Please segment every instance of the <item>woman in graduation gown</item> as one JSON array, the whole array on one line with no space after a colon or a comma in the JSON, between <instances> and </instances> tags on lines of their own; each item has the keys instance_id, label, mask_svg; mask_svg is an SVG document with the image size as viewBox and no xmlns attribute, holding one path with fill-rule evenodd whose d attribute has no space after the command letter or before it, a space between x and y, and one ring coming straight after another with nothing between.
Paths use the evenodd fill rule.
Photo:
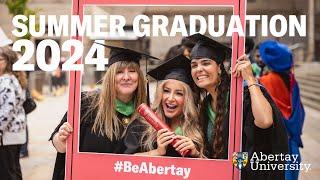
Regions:
<instances>
[{"instance_id":1,"label":"woman in graduation gown","mask_svg":"<svg viewBox=\"0 0 320 180\"><path fill-rule=\"evenodd\" d=\"M112 153L123 154L132 154L140 151L139 136L139 132L141 132L142 124L138 118L138 114L135 110L136 106L146 101L145 83L144 76L139 66L139 61L142 57L153 58L154 57L127 49L104 45L111 50L109 60L109 66L104 76L101 90L87 93L82 93L81 98L80 131L79 151L84 152ZM65 158L66 146L66 140L73 130L67 120L67 112L61 122L52 134L51 139L58 152L54 172L53 179L64 179Z\"/></svg>"},{"instance_id":2,"label":"woman in graduation gown","mask_svg":"<svg viewBox=\"0 0 320 180\"><path fill-rule=\"evenodd\" d=\"M152 70L147 73L157 80L163 80L158 86L156 92L155 99L153 103L152 108L161 119L165 121L172 131L171 133L168 129L162 129L157 132L153 127L149 126L142 135L143 144L143 148L146 152L138 154L144 155L157 156L164 156L181 157L180 152L190 151L187 157L194 157L198 158L203 157L203 137L199 126L197 109L193 97L193 93L190 86L193 83L190 74L190 60L182 55L178 55ZM174 145L171 145L175 138L180 138Z\"/></svg>"},{"instance_id":3,"label":"woman in graduation gown","mask_svg":"<svg viewBox=\"0 0 320 180\"><path fill-rule=\"evenodd\" d=\"M191 74L194 81L198 87L202 90L203 98L200 108L200 121L201 127L205 135L205 154L208 158L223 159L228 159L229 121L229 105L230 83L230 78L224 67L223 62L231 53L231 49L212 39L200 34L196 34L188 37L197 43L191 51ZM287 153L288 149L287 134L284 126L282 122L282 115L271 98L263 87L259 85L253 75L250 62L246 55L242 55L238 60L232 72L234 76L243 78L248 86L244 86L243 95L242 152L249 152L249 161L254 152L260 154L260 152L267 155L272 154ZM241 179L275 179L279 180L284 179L284 171L255 171L250 168L250 162L241 172ZM274 163L284 164L284 161L278 161ZM259 162L263 164L268 162Z\"/></svg>"}]
</instances>

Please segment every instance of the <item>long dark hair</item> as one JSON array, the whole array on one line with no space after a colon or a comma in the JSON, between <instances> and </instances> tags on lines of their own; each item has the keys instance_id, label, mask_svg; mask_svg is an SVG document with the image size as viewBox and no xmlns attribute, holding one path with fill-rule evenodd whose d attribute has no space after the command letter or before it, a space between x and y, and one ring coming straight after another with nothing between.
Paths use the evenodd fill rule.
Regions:
<instances>
[{"instance_id":1,"label":"long dark hair","mask_svg":"<svg viewBox=\"0 0 320 180\"><path fill-rule=\"evenodd\" d=\"M208 158L222 158L224 150L224 146L223 139L223 123L226 118L226 115L228 115L229 108L225 107L230 103L226 103L227 97L228 98L230 87L230 77L227 73L224 67L223 63L220 64L221 73L219 78L220 82L217 86L217 98L216 113L216 117L214 125L214 131L212 131L211 138L213 139L213 143L208 144L212 147L205 148L213 152L206 152L208 153L210 157ZM206 117L206 111L207 106L206 103L210 103L210 98L206 97L204 101L202 102L200 110L201 120L201 126L203 131L207 133L208 123L208 117Z\"/></svg>"},{"instance_id":2,"label":"long dark hair","mask_svg":"<svg viewBox=\"0 0 320 180\"><path fill-rule=\"evenodd\" d=\"M290 69L289 71L281 72L275 72L278 73L285 85L288 90L290 91L290 84L291 78L291 74Z\"/></svg>"}]
</instances>

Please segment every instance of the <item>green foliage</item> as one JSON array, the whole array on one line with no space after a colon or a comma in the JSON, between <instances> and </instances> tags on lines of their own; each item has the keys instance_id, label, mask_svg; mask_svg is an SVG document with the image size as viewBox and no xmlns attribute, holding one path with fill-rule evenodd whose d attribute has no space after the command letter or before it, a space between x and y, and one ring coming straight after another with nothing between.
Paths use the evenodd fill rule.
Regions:
<instances>
[{"instance_id":1,"label":"green foliage","mask_svg":"<svg viewBox=\"0 0 320 180\"><path fill-rule=\"evenodd\" d=\"M5 3L8 8L9 11L11 15L15 16L16 15L24 15L28 17L30 15L36 15L36 10L29 9L27 6L28 0L7 0ZM18 38L21 39L30 39L31 37L30 33L27 33L24 37ZM25 24L28 28L29 26L29 22L28 20L26 21L21 23ZM35 28L38 29L39 27L39 26L37 23Z\"/></svg>"},{"instance_id":2,"label":"green foliage","mask_svg":"<svg viewBox=\"0 0 320 180\"><path fill-rule=\"evenodd\" d=\"M6 4L9 10L10 14L15 15L24 14L26 9L27 9L26 3L27 5L28 0L7 0L5 4Z\"/></svg>"}]
</instances>

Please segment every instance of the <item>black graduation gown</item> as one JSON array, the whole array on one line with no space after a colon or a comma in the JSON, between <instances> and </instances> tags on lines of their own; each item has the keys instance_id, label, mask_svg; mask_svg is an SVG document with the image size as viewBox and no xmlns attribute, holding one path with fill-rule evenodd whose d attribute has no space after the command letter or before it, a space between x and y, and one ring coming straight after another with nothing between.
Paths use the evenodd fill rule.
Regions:
<instances>
[{"instance_id":1,"label":"black graduation gown","mask_svg":"<svg viewBox=\"0 0 320 180\"><path fill-rule=\"evenodd\" d=\"M254 125L254 119L251 106L251 102L250 93L247 87L245 87L243 97L243 119L242 142L242 152L248 152L249 156L249 161L245 168L241 170L241 179L244 180L280 180L285 179L284 175L284 171L251 171L249 162L252 156L253 152L268 154L277 154L282 153L284 154L288 152L288 142L287 133L284 125L282 121L283 116L275 104L270 96L267 92L263 87L260 88L263 94L271 105L273 112L273 124L270 128L266 129L262 129ZM225 119L223 123L223 134L224 151L221 159L227 159L228 155L228 146L229 124L229 113L227 113ZM205 147L205 152L208 157L212 157L212 147L210 142L206 142ZM201 119L206 118L204 119L208 120L206 109L207 108L203 108L201 115ZM274 163L283 164L284 162L279 161ZM205 137L206 141L208 140L206 132ZM204 127L205 133L207 127Z\"/></svg>"},{"instance_id":2,"label":"black graduation gown","mask_svg":"<svg viewBox=\"0 0 320 180\"><path fill-rule=\"evenodd\" d=\"M179 152L176 151L170 143L167 148L165 156L174 157L182 157Z\"/></svg>"},{"instance_id":3,"label":"black graduation gown","mask_svg":"<svg viewBox=\"0 0 320 180\"><path fill-rule=\"evenodd\" d=\"M80 128L80 135L79 150L82 152L112 153L119 154L132 154L141 151L140 140L140 136L143 131L143 124L139 120L135 120L129 124L125 133L121 139L119 140L110 141L107 137L95 134L91 130L93 125L96 112L92 112L92 113L85 117L89 117L84 120L85 121L81 121ZM57 153L53 176L52 180L63 180L65 172L65 153ZM86 97L82 97L81 103L81 116L87 113L89 105L90 99L86 99ZM56 128L50 138L51 141L54 135L59 129L62 124L67 121L67 113L66 113L60 123ZM121 119L126 116L118 113L118 118ZM124 132L125 128L126 127L122 127L120 132Z\"/></svg>"},{"instance_id":4,"label":"black graduation gown","mask_svg":"<svg viewBox=\"0 0 320 180\"><path fill-rule=\"evenodd\" d=\"M170 143L167 147L166 152L167 153L163 156L174 157L182 157L179 152L176 151ZM154 149L157 149L157 145L156 143L153 145Z\"/></svg>"}]
</instances>

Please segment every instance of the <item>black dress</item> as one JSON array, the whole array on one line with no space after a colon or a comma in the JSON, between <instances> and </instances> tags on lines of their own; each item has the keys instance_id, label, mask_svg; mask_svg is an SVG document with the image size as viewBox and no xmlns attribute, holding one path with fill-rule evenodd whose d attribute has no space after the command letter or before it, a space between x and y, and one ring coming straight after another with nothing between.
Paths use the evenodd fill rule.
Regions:
<instances>
[{"instance_id":1,"label":"black dress","mask_svg":"<svg viewBox=\"0 0 320 180\"><path fill-rule=\"evenodd\" d=\"M93 133L91 130L94 122L94 118L96 114L94 111L89 114L87 114L88 109L91 99L86 97L82 93L81 104L81 116L86 115L85 120L81 121L80 126L80 134L79 151L84 152L110 153L121 154L132 154L141 151L140 140L140 135L143 130L143 125L139 120L135 120L126 127L122 126L120 129L123 134L122 139L110 141L107 137ZM57 153L53 176L52 180L63 180L65 173L65 153ZM57 133L61 125L65 122L67 122L67 113L66 113L60 123L56 128L52 134L50 138L51 141L55 133ZM127 117L119 112L117 115L119 119Z\"/></svg>"},{"instance_id":2,"label":"black dress","mask_svg":"<svg viewBox=\"0 0 320 180\"><path fill-rule=\"evenodd\" d=\"M272 108L273 114L273 124L270 128L264 129L257 127L254 123L254 119L251 106L251 102L250 93L247 87L245 87L243 97L243 118L242 141L242 152L248 152L249 156L249 161L245 168L241 170L241 179L244 180L258 179L259 180L280 180L284 179L284 171L255 171L251 170L250 165L250 159L254 152L266 154L277 154L282 153L284 154L288 152L288 142L287 133L284 125L282 121L283 116L275 104L270 96L267 92L263 87L260 88L263 94L270 104ZM218 159L227 159L228 157L229 114L230 113L226 113L226 117L223 123L223 140L224 148L223 155ZM212 147L212 142L208 142L208 135L205 133L205 137L206 141L205 146L205 155L210 158L212 157L213 148ZM202 121L208 123L208 119L207 115L206 108L202 108L200 115ZM208 96L204 102L210 102L210 96ZM203 126L203 131L207 132L207 126ZM282 164L285 162L277 161L278 164ZM206 107L204 104L202 107Z\"/></svg>"}]
</instances>

